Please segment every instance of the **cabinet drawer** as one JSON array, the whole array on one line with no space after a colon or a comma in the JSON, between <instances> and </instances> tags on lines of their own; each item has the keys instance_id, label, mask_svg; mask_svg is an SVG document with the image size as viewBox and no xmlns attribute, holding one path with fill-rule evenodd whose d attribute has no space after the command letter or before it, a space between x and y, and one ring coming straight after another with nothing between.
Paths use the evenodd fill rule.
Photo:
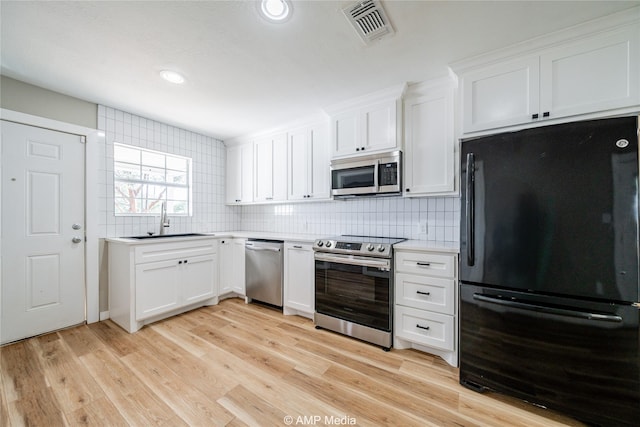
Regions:
<instances>
[{"instance_id":1,"label":"cabinet drawer","mask_svg":"<svg viewBox=\"0 0 640 427\"><path fill-rule=\"evenodd\" d=\"M397 337L419 344L453 352L455 339L454 332L454 316L445 315L396 305L394 330Z\"/></svg>"},{"instance_id":2,"label":"cabinet drawer","mask_svg":"<svg viewBox=\"0 0 640 427\"><path fill-rule=\"evenodd\" d=\"M162 261L174 259L188 258L208 254L216 253L217 245L217 240L211 239L194 239L188 241L176 242L158 243L141 245L135 246L135 263L137 264Z\"/></svg>"},{"instance_id":3,"label":"cabinet drawer","mask_svg":"<svg viewBox=\"0 0 640 427\"><path fill-rule=\"evenodd\" d=\"M440 254L423 252L405 251L397 251L395 254L396 272L431 276L438 277L455 279L456 275L456 256L452 254Z\"/></svg>"},{"instance_id":4,"label":"cabinet drawer","mask_svg":"<svg viewBox=\"0 0 640 427\"><path fill-rule=\"evenodd\" d=\"M406 306L419 309L428 310L451 315L455 314L455 281L452 279L443 279L419 275L412 275L404 273L396 273L395 291L396 303Z\"/></svg>"}]
</instances>

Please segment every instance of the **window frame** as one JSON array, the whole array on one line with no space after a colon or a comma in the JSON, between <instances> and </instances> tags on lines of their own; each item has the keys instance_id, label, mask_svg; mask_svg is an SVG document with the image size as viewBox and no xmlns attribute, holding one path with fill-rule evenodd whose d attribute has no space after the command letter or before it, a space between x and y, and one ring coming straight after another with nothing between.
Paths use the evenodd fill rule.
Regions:
<instances>
[{"instance_id":1,"label":"window frame","mask_svg":"<svg viewBox=\"0 0 640 427\"><path fill-rule=\"evenodd\" d=\"M193 176L193 162L192 158L162 151L154 150L118 142L113 142L113 200L114 216L151 217L159 216L160 212L149 211L145 212L120 212L117 206L118 192L117 187L118 183L164 187L164 194L162 198L157 199L168 206L171 201L186 202L186 213L174 212L167 209L167 216L189 217L193 217L193 188L192 184ZM164 181L147 180L140 178L124 178L116 176L118 169L117 164L137 167L139 171L139 175L143 176L144 168L152 168L158 170L162 170L164 174ZM121 147L126 149L138 151L138 160L135 164L130 161L116 158L116 147ZM144 152L164 157L164 167L144 164L143 157ZM187 175L185 184L167 182L168 172L183 172ZM182 199L168 199L169 188L186 189L186 200ZM169 168L167 158L179 159L186 162L186 171Z\"/></svg>"}]
</instances>

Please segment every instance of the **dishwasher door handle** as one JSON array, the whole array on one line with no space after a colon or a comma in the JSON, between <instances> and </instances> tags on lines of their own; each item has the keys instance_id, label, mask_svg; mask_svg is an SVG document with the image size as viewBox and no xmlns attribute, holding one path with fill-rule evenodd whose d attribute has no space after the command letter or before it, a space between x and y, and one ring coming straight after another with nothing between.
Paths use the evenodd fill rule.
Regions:
<instances>
[{"instance_id":1,"label":"dishwasher door handle","mask_svg":"<svg viewBox=\"0 0 640 427\"><path fill-rule=\"evenodd\" d=\"M266 248L249 246L245 246L246 249L254 251L266 251L275 252L279 252L282 250L279 248Z\"/></svg>"}]
</instances>

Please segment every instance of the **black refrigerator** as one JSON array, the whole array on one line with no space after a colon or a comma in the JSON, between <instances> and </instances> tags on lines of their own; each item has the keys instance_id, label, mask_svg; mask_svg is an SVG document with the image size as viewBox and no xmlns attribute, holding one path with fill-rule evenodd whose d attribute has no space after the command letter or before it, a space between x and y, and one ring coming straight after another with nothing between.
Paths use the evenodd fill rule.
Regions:
<instances>
[{"instance_id":1,"label":"black refrigerator","mask_svg":"<svg viewBox=\"0 0 640 427\"><path fill-rule=\"evenodd\" d=\"M461 142L461 209L459 313L460 317L460 384L478 391L490 389L559 411L590 424L605 426L637 426L640 421L640 326L639 241L638 116L560 124L466 140Z\"/></svg>"}]
</instances>

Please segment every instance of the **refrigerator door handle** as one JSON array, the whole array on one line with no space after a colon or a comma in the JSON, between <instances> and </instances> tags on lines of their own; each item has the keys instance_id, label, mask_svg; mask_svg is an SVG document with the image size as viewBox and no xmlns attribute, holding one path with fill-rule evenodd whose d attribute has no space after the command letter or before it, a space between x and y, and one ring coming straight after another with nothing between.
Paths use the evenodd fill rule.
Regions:
<instances>
[{"instance_id":1,"label":"refrigerator door handle","mask_svg":"<svg viewBox=\"0 0 640 427\"><path fill-rule=\"evenodd\" d=\"M613 322L621 323L623 318L617 315L609 314L594 313L576 310L554 307L538 303L534 304L527 302L520 301L514 298L506 299L496 296L492 296L474 293L472 297L476 300L491 303L532 311L558 315L568 317L581 318L579 319Z\"/></svg>"},{"instance_id":2,"label":"refrigerator door handle","mask_svg":"<svg viewBox=\"0 0 640 427\"><path fill-rule=\"evenodd\" d=\"M467 266L473 266L475 262L474 233L474 214L475 190L474 186L475 176L475 161L473 153L468 153L466 160L466 198L465 205L467 252Z\"/></svg>"}]
</instances>

